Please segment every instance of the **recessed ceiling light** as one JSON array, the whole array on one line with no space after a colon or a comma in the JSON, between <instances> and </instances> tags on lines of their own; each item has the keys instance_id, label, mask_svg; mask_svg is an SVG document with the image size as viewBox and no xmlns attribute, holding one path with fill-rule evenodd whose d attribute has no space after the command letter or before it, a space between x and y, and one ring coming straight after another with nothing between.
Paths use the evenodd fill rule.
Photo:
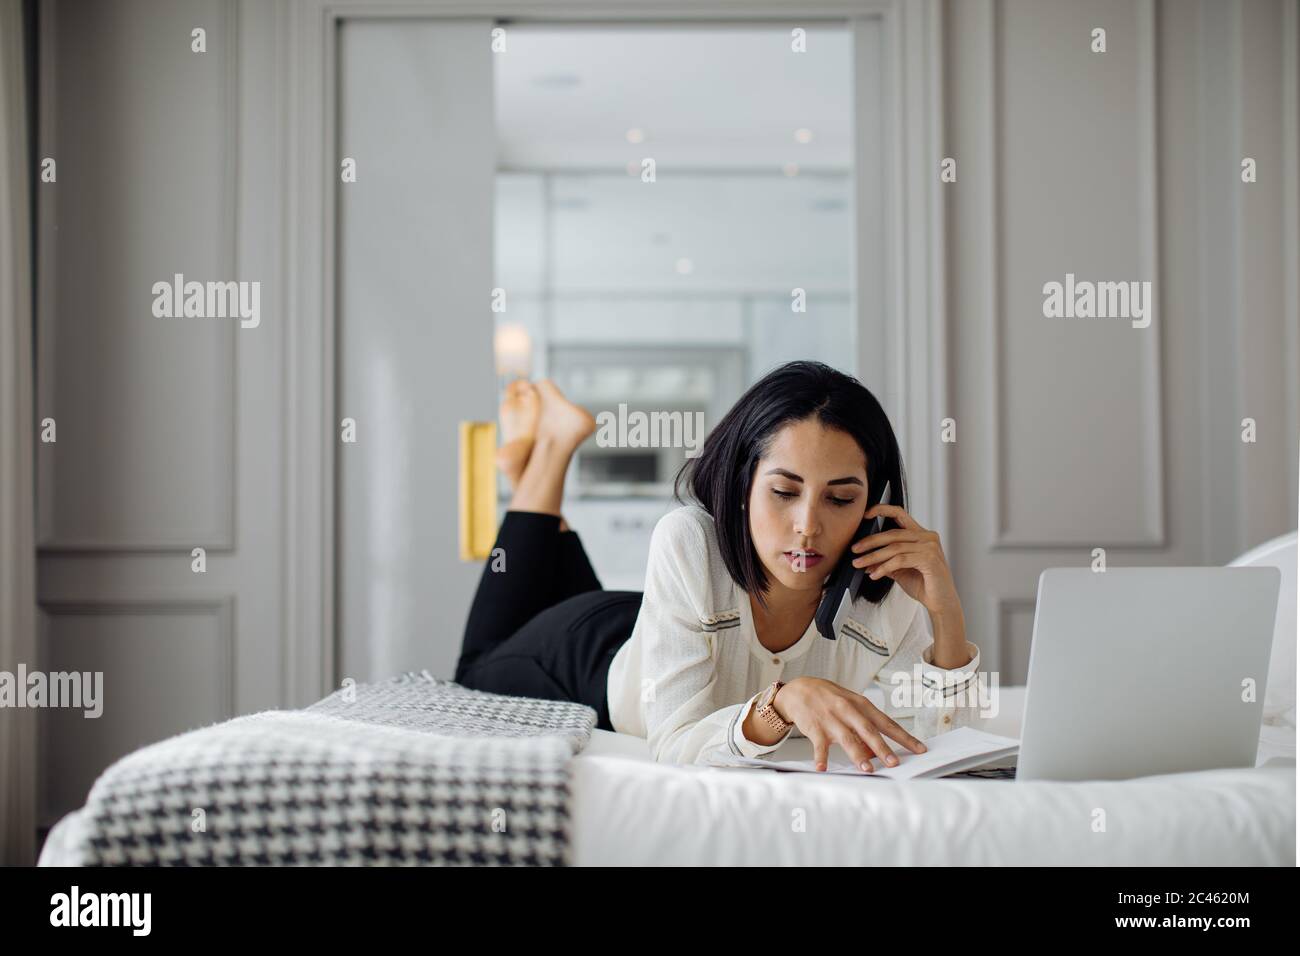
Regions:
<instances>
[{"instance_id":1,"label":"recessed ceiling light","mask_svg":"<svg viewBox=\"0 0 1300 956\"><path fill-rule=\"evenodd\" d=\"M785 176L792 177L799 175L799 168L798 164L792 162L784 165L782 169Z\"/></svg>"},{"instance_id":2,"label":"recessed ceiling light","mask_svg":"<svg viewBox=\"0 0 1300 956\"><path fill-rule=\"evenodd\" d=\"M690 275L693 271L693 261L689 258L683 257L676 260L675 266L676 272L681 275Z\"/></svg>"},{"instance_id":3,"label":"recessed ceiling light","mask_svg":"<svg viewBox=\"0 0 1300 956\"><path fill-rule=\"evenodd\" d=\"M632 128L627 130L625 135L628 142L633 144L637 144L643 142L645 138L644 130L637 128Z\"/></svg>"},{"instance_id":4,"label":"recessed ceiling light","mask_svg":"<svg viewBox=\"0 0 1300 956\"><path fill-rule=\"evenodd\" d=\"M579 75L571 73L555 73L537 76L533 80L534 85L540 88L551 90L564 90L576 88L582 84L582 80Z\"/></svg>"},{"instance_id":5,"label":"recessed ceiling light","mask_svg":"<svg viewBox=\"0 0 1300 956\"><path fill-rule=\"evenodd\" d=\"M804 144L811 142L813 138L813 134L811 130L806 128L800 128L795 131L794 134L795 141Z\"/></svg>"},{"instance_id":6,"label":"recessed ceiling light","mask_svg":"<svg viewBox=\"0 0 1300 956\"><path fill-rule=\"evenodd\" d=\"M815 199L810 203L810 207L813 211L820 212L837 212L842 211L846 208L846 204L845 200L839 198L829 197Z\"/></svg>"}]
</instances>

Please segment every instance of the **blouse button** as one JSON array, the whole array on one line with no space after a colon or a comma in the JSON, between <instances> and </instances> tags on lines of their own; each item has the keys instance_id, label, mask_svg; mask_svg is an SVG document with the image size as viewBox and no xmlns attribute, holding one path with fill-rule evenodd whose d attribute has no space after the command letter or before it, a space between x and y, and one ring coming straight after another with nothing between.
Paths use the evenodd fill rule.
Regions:
<instances>
[{"instance_id":1,"label":"blouse button","mask_svg":"<svg viewBox=\"0 0 1300 956\"><path fill-rule=\"evenodd\" d=\"M780 658L774 656L772 659L772 663L778 666L781 662Z\"/></svg>"},{"instance_id":2,"label":"blouse button","mask_svg":"<svg viewBox=\"0 0 1300 956\"><path fill-rule=\"evenodd\" d=\"M951 724L951 716L946 714L943 718L943 724Z\"/></svg>"}]
</instances>

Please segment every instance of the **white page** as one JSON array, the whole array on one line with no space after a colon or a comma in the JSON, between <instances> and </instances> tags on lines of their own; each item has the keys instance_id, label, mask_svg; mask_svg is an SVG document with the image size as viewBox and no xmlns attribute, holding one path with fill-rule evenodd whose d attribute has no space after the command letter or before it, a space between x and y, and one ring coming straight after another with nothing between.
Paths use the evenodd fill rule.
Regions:
<instances>
[{"instance_id":1,"label":"white page","mask_svg":"<svg viewBox=\"0 0 1300 956\"><path fill-rule=\"evenodd\" d=\"M826 773L832 773L891 779L914 779L936 770L938 775L973 768L1016 753L1020 744L1018 739L996 735L968 727L962 727L924 740L928 750L922 754L915 754L894 741L888 741L899 760L897 767L886 767L879 758L873 759L874 773L867 773L851 763L846 753L836 744L830 748ZM775 751L761 758L727 757L721 765L751 767L803 772L818 772L812 759L812 743L805 738L791 738Z\"/></svg>"}]
</instances>

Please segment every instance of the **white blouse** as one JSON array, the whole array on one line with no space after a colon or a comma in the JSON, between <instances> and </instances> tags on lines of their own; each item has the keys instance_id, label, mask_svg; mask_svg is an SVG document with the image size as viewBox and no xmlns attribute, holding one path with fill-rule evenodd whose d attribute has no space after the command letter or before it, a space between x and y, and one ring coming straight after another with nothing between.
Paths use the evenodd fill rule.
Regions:
<instances>
[{"instance_id":1,"label":"white blouse","mask_svg":"<svg viewBox=\"0 0 1300 956\"><path fill-rule=\"evenodd\" d=\"M885 689L883 711L921 740L981 720L976 686L980 649L968 641L969 663L949 671L932 665L933 640L929 614L896 583L879 605L863 600L854 602L849 626L857 639L825 640L812 621L798 642L780 653L765 649L758 640L748 596L732 579L723 562L711 516L694 503L664 515L653 530L642 606L631 636L612 661L606 685L609 711L615 731L645 737L656 761L672 763L707 763L714 752L752 757L772 751L786 739L766 746L745 738L742 724L761 692L775 680L790 681L799 676L818 676L861 694L875 684Z\"/></svg>"}]
</instances>

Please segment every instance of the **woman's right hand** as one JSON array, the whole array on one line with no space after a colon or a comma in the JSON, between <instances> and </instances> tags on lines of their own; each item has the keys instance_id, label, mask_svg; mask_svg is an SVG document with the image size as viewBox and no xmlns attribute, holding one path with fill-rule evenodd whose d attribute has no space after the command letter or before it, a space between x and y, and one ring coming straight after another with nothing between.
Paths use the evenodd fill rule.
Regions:
<instances>
[{"instance_id":1,"label":"woman's right hand","mask_svg":"<svg viewBox=\"0 0 1300 956\"><path fill-rule=\"evenodd\" d=\"M804 676L796 678L780 688L772 704L782 718L794 724L813 744L816 770L826 770L830 744L837 742L864 772L874 772L873 758L881 759L886 766L898 766L898 758L884 738L889 737L918 754L927 751L925 743L910 734L866 698L825 679Z\"/></svg>"}]
</instances>

